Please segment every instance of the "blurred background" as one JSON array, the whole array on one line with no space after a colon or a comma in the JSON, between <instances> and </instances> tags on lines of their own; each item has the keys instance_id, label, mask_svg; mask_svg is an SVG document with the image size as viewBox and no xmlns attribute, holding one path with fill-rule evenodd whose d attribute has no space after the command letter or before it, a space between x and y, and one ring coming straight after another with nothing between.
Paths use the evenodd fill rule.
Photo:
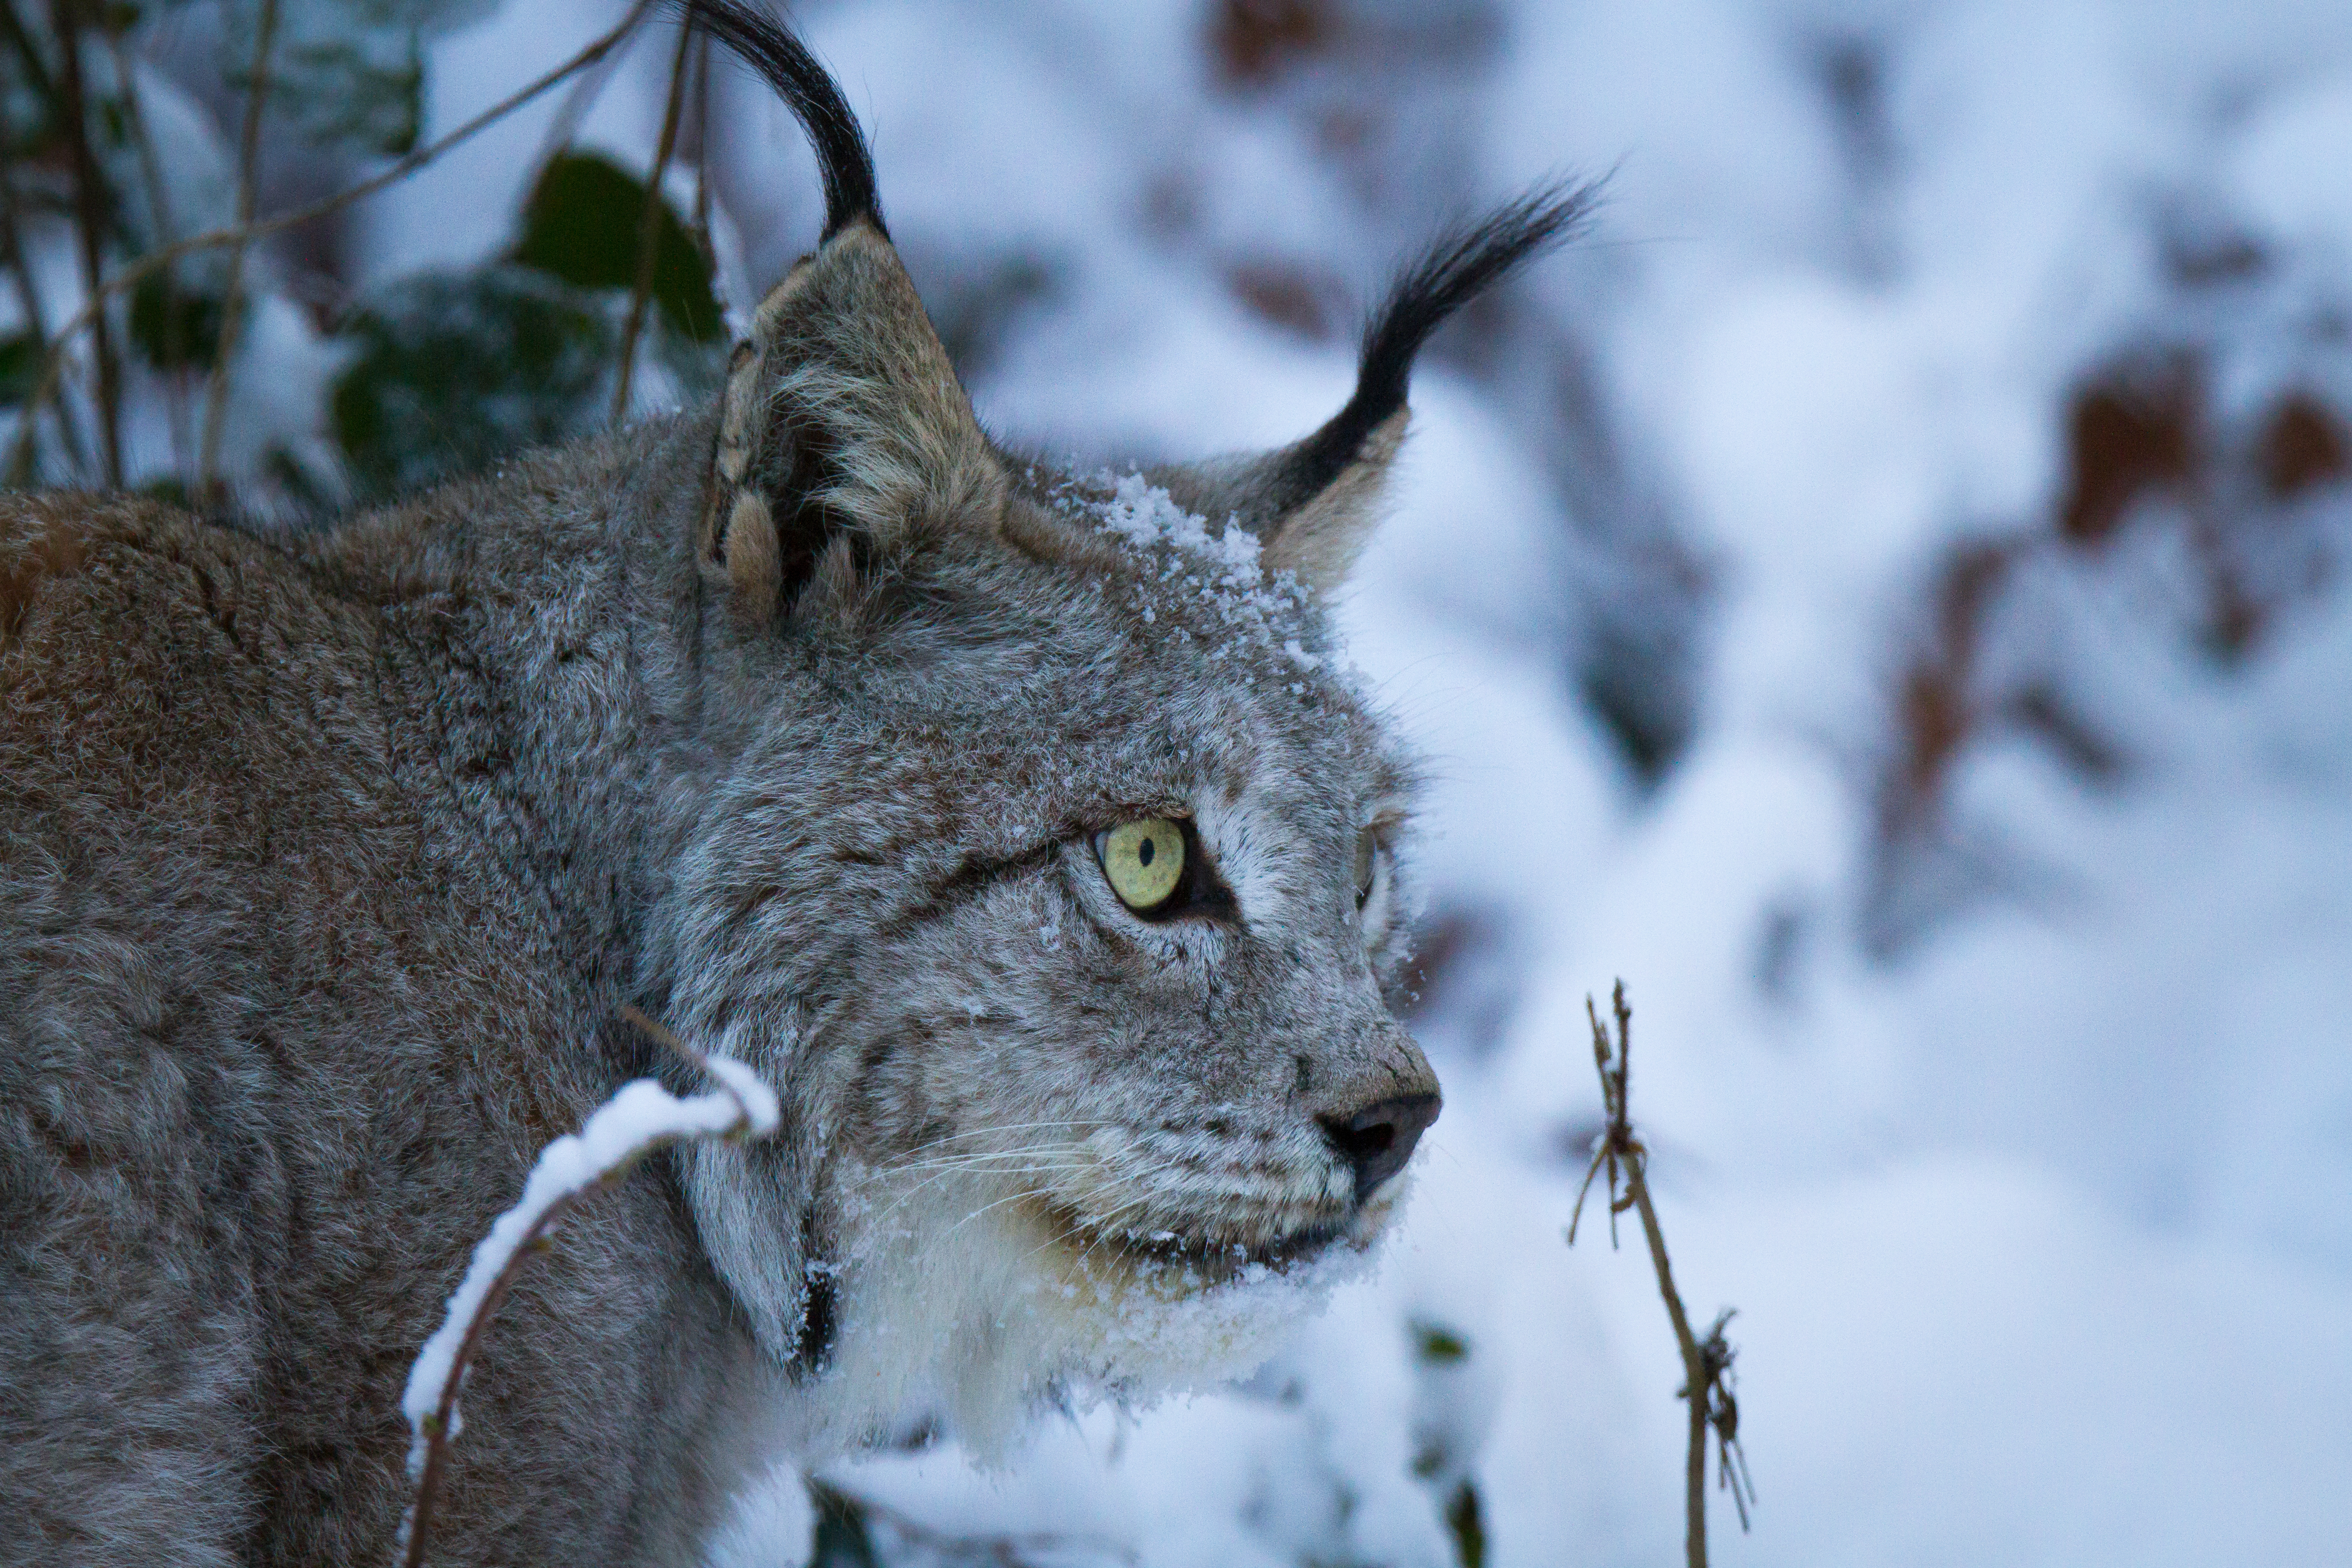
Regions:
<instances>
[{"instance_id":1,"label":"blurred background","mask_svg":"<svg viewBox=\"0 0 2352 1568\"><path fill-rule=\"evenodd\" d=\"M992 430L1089 467L1287 441L1345 399L1360 315L1394 265L1444 221L1559 172L1608 175L1591 237L1478 305L1423 360L1396 506L1343 610L1366 685L1431 759L1419 960L1401 999L1447 1085L1406 1223L1383 1261L1245 1387L1050 1422L1008 1470L977 1471L950 1442L830 1469L816 1540L823 1562L1372 1565L1670 1563L1681 1548L1681 1369L1638 1236L1560 1235L1601 1118L1583 1000L1623 976L1634 1008L1633 1100L1693 1314L1733 1305L1743 1436L1760 1499L1751 1536L1716 1499L1716 1561L1799 1564L2341 1563L2352 1352L2352 9L2338 0L805 0L793 14L872 130L892 229ZM707 393L744 308L817 233L814 171L782 110L662 20L406 177L254 244L154 261L173 240L317 204L467 123L628 18L615 0L9 1L1 102L0 444L13 485L113 482L301 521ZM809 1542L754 1536L747 1563L796 1563Z\"/></svg>"}]
</instances>

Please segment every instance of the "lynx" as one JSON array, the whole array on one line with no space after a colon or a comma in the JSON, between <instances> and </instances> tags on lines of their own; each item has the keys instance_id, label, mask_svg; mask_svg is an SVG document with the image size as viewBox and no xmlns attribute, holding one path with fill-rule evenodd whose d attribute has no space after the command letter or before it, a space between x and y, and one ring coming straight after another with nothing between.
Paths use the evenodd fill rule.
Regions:
<instances>
[{"instance_id":1,"label":"lynx","mask_svg":"<svg viewBox=\"0 0 2352 1568\"><path fill-rule=\"evenodd\" d=\"M407 1501L403 1377L488 1221L515 1195L536 1152L634 1076L687 1073L619 1019L630 1005L763 1072L787 1108L775 1141L687 1148L596 1198L524 1277L478 1354L435 1544L450 1563L691 1562L753 1463L946 1428L992 1444L1039 1404L1146 1391L1247 1363L1255 1308L1381 1232L1440 1094L1429 1064L1382 1002L1407 924L1397 857L1415 772L1335 652L1326 606L1373 521L1420 343L1460 303L1575 224L1581 194L1547 189L1433 246L1370 321L1354 395L1313 435L1268 455L1087 478L1006 452L982 433L887 235L862 128L799 40L732 0L685 8L788 101L821 153L823 239L759 305L712 403L284 538L123 497L54 493L0 503L0 1563L177 1564L383 1562Z\"/></svg>"}]
</instances>

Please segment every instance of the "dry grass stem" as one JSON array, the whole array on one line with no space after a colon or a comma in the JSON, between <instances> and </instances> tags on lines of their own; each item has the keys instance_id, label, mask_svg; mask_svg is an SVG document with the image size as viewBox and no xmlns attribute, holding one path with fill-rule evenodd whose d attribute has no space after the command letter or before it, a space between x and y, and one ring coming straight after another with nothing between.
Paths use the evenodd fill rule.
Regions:
<instances>
[{"instance_id":1,"label":"dry grass stem","mask_svg":"<svg viewBox=\"0 0 2352 1568\"><path fill-rule=\"evenodd\" d=\"M100 248L104 225L104 188L89 138L84 76L81 67L79 7L74 0L53 0L51 15L61 59L58 85L71 163L78 258L89 307L60 334L59 344L79 326L88 324L93 339L95 385L93 395L100 416L101 458L108 485L120 489L123 477L121 444L121 368L103 307L106 295ZM26 403L23 417L29 431L37 419L40 405L38 393Z\"/></svg>"},{"instance_id":2,"label":"dry grass stem","mask_svg":"<svg viewBox=\"0 0 2352 1568\"><path fill-rule=\"evenodd\" d=\"M122 100L126 129L139 162L156 245L169 245L175 237L176 225L172 215L166 176L145 115L131 55L121 30L110 27L105 36ZM162 354L169 373L185 365L189 345L184 341L176 268L166 266L159 275L163 304ZM164 392L175 469L184 483L187 478L190 434L187 405L178 376L167 374Z\"/></svg>"},{"instance_id":3,"label":"dry grass stem","mask_svg":"<svg viewBox=\"0 0 2352 1568\"><path fill-rule=\"evenodd\" d=\"M15 188L16 169L4 143L0 141L0 244L16 286L35 351L45 367L49 362L51 347L45 300L24 244ZM59 399L54 411L61 441L70 463L79 469L86 461L85 449L68 403ZM14 488L32 483L30 445L20 444L17 456L26 463L20 473L13 463L7 482ZM28 408L25 426L28 431L36 427L38 412Z\"/></svg>"},{"instance_id":4,"label":"dry grass stem","mask_svg":"<svg viewBox=\"0 0 2352 1568\"><path fill-rule=\"evenodd\" d=\"M269 89L269 64L278 22L278 0L260 0L253 59L250 67L246 108L241 130L237 167L236 225L240 237L230 243L221 323L207 389L195 493L212 501L218 483L218 462L226 419L231 364L241 341L244 281L256 208L260 132Z\"/></svg>"},{"instance_id":5,"label":"dry grass stem","mask_svg":"<svg viewBox=\"0 0 2352 1568\"><path fill-rule=\"evenodd\" d=\"M697 32L691 16L682 22L671 67L664 118L640 215L635 271L630 309L621 347L620 364L610 416L612 424L618 426L626 416L638 344L651 295L664 203L663 184L677 145L690 65L689 50Z\"/></svg>"},{"instance_id":6,"label":"dry grass stem","mask_svg":"<svg viewBox=\"0 0 2352 1568\"><path fill-rule=\"evenodd\" d=\"M707 33L698 35L695 66L695 109L693 154L696 171L693 206L688 226L691 238L716 284L719 274L710 232L711 209L709 120L711 40Z\"/></svg>"},{"instance_id":7,"label":"dry grass stem","mask_svg":"<svg viewBox=\"0 0 2352 1568\"><path fill-rule=\"evenodd\" d=\"M1708 1438L1712 1433L1718 1451L1718 1486L1731 1493L1745 1532L1755 1494L1738 1434L1738 1410L1732 1388L1735 1352L1723 1332L1734 1312L1722 1310L1703 1338L1695 1333L1674 1278L1661 1224L1646 1180L1647 1150L1633 1130L1629 1109L1630 1010L1622 979L1612 994L1613 1037L1588 996L1595 1062L1602 1090L1606 1121L1575 1204L1566 1238L1573 1246L1589 1189L1605 1172L1612 1247L1617 1245L1616 1217L1629 1209L1638 1213L1659 1287L1677 1341L1685 1379L1676 1396L1686 1400L1689 1423L1685 1463L1685 1547L1688 1568L1706 1568L1706 1480Z\"/></svg>"}]
</instances>

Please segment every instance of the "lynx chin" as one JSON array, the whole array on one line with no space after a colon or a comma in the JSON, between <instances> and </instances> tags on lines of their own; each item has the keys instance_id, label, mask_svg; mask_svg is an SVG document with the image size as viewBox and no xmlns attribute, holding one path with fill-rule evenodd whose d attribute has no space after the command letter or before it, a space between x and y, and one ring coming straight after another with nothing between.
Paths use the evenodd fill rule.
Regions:
<instances>
[{"instance_id":1,"label":"lynx chin","mask_svg":"<svg viewBox=\"0 0 2352 1568\"><path fill-rule=\"evenodd\" d=\"M1578 224L1586 194L1550 187L1442 238L1403 272L1367 327L1355 393L1322 427L1274 452L1090 478L1004 451L981 429L886 229L866 141L837 88L793 36L734 0L681 7L787 101L818 149L828 209L821 240L758 305L712 403L284 538L124 497L56 493L0 503L0 1563L339 1563L384 1561L407 1495L402 1380L490 1216L512 1200L536 1152L635 1075L684 1076L617 1016L631 1004L762 1072L785 1108L772 1142L688 1148L598 1197L525 1277L478 1354L435 1541L449 1563L690 1563L754 1466L936 1428L1000 1446L1037 1405L1143 1393L1245 1369L1265 1334L1381 1232L1440 1093L1428 1062L1382 1004L1410 906L1397 860L1414 773L1335 653L1325 605L1375 519L1417 348L1462 301Z\"/></svg>"}]
</instances>

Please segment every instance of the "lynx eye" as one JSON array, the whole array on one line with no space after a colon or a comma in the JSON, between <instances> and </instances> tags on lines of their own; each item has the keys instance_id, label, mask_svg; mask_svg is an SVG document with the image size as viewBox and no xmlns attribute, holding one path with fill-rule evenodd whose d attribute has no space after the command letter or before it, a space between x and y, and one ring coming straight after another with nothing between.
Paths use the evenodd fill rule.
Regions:
<instances>
[{"instance_id":1,"label":"lynx eye","mask_svg":"<svg viewBox=\"0 0 2352 1568\"><path fill-rule=\"evenodd\" d=\"M1371 896L1378 867L1379 840L1374 829L1368 826L1360 832L1355 849L1354 879L1357 909L1362 910Z\"/></svg>"},{"instance_id":2,"label":"lynx eye","mask_svg":"<svg viewBox=\"0 0 2352 1568\"><path fill-rule=\"evenodd\" d=\"M1097 844L1097 854L1111 888L1128 908L1139 913L1149 912L1168 902L1182 883L1186 854L1185 836L1180 823L1165 818L1149 818L1122 824L1099 836Z\"/></svg>"}]
</instances>

